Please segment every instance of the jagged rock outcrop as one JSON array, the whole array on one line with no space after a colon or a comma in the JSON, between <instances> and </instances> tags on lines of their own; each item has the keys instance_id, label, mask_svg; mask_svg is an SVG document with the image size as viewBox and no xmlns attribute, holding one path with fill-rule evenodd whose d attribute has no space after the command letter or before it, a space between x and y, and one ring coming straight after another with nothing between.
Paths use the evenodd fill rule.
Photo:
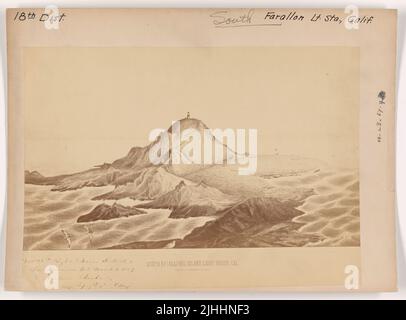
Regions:
<instances>
[{"instance_id":1,"label":"jagged rock outcrop","mask_svg":"<svg viewBox=\"0 0 406 320\"><path fill-rule=\"evenodd\" d=\"M115 204L111 206L106 204L100 204L93 209L90 213L80 216L77 220L78 224L79 223L91 222L101 220L109 220L124 217L134 216L135 215L146 214L146 212L142 210L132 207L127 207L119 204Z\"/></svg>"},{"instance_id":2,"label":"jagged rock outcrop","mask_svg":"<svg viewBox=\"0 0 406 320\"><path fill-rule=\"evenodd\" d=\"M183 179L174 189L150 202L138 206L144 208L162 208L173 209L170 218L182 218L196 216L207 216L216 215L216 212L223 210L230 207L241 199L238 197L228 195L214 188L208 186L203 183L193 184L186 184Z\"/></svg>"},{"instance_id":3,"label":"jagged rock outcrop","mask_svg":"<svg viewBox=\"0 0 406 320\"><path fill-rule=\"evenodd\" d=\"M175 247L248 247L277 246L282 243L285 247L287 243L286 238L291 239L292 246L296 246L308 242L310 237L318 238L317 237L295 232L302 225L298 224L287 223L293 218L304 213L294 208L299 204L292 202L282 202L272 198L260 198L252 198L242 202L222 212L222 216L216 220L208 222L205 225L194 230L182 240L177 241Z\"/></svg>"}]
</instances>

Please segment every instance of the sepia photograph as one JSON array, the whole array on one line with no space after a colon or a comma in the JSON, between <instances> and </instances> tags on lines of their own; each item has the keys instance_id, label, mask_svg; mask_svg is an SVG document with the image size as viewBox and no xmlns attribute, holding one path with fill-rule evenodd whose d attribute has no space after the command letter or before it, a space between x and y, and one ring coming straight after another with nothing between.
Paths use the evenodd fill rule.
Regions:
<instances>
[{"instance_id":1,"label":"sepia photograph","mask_svg":"<svg viewBox=\"0 0 406 320\"><path fill-rule=\"evenodd\" d=\"M24 48L25 78L25 173L24 250L192 248L297 247L308 246L360 246L358 168L359 52L357 48L333 47L202 48ZM156 138L149 132L165 126ZM162 155L160 161L150 161L153 154ZM163 148L163 140L168 140L167 149Z\"/></svg>"},{"instance_id":2,"label":"sepia photograph","mask_svg":"<svg viewBox=\"0 0 406 320\"><path fill-rule=\"evenodd\" d=\"M402 51L404 44L403 9L402 5L343 4L336 8L310 4L248 7L217 3L191 8L183 5L158 7L92 4L89 8L57 0L53 5L41 1L36 5L0 5L3 21L2 68L4 131L0 141L2 214L1 221L0 299L131 299L152 300L139 307L154 317L253 317L271 306L248 300L299 299L387 299L404 297L405 261L401 187L402 177L401 104Z\"/></svg>"}]
</instances>

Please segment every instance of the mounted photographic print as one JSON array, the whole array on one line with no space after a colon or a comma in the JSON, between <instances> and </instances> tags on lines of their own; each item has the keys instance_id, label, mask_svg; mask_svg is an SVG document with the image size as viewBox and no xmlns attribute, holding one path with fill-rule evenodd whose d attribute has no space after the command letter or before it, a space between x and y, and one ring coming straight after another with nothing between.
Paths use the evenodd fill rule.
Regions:
<instances>
[{"instance_id":1,"label":"mounted photographic print","mask_svg":"<svg viewBox=\"0 0 406 320\"><path fill-rule=\"evenodd\" d=\"M396 289L394 226L394 113L396 37L396 10L269 9L66 9L53 7L42 9L9 9L7 13L9 87L9 170L6 286L11 290L204 290L379 291Z\"/></svg>"}]
</instances>

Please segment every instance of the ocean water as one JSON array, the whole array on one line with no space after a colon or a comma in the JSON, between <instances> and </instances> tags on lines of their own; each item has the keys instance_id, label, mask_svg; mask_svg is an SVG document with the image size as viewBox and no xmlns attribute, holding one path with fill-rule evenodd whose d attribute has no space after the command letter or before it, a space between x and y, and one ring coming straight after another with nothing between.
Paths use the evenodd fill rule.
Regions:
<instances>
[{"instance_id":1,"label":"ocean water","mask_svg":"<svg viewBox=\"0 0 406 320\"><path fill-rule=\"evenodd\" d=\"M194 217L183 219L175 219L169 218L171 210L161 209L143 209L148 214L84 223L76 223L77 217L89 213L93 208L102 203L113 204L115 200L98 201L90 200L96 196L111 191L113 187L93 187L61 192L50 192L51 186L25 185L25 192L24 246L24 250L100 249L136 241L153 241L183 238L194 229L213 219L212 217ZM120 204L130 206L141 203L127 198L116 201Z\"/></svg>"},{"instance_id":2,"label":"ocean water","mask_svg":"<svg viewBox=\"0 0 406 320\"><path fill-rule=\"evenodd\" d=\"M291 221L303 224L298 231L304 233L320 235L321 240L308 243L307 246L360 246L360 240L359 190L359 182L357 170L341 169L323 169L316 172L305 173L299 176L282 177L272 180L272 184L277 187L299 187L312 189L314 194L306 198L302 204L296 208L305 213L295 218Z\"/></svg>"},{"instance_id":3,"label":"ocean water","mask_svg":"<svg viewBox=\"0 0 406 320\"><path fill-rule=\"evenodd\" d=\"M98 201L90 200L96 196L111 191L114 187L91 187L71 191L57 192L51 192L51 186L25 185L24 250L41 250L96 249L107 248L137 241L154 241L174 239L181 239L198 227L215 218L212 217L191 217L183 219L175 219L169 218L170 210L162 209L144 209L148 214L86 223L75 223L79 216L89 213L93 208L102 203L111 204L115 202L127 206L133 206L141 202L127 198L116 201L112 200ZM287 190L310 189L314 191L297 208L304 213L289 222L301 224L300 228L294 232L317 235L318 242L307 242L306 246L360 246L359 191L358 176L356 171L350 170L329 170L323 169L297 175L276 178L266 179L269 184L276 190Z\"/></svg>"}]
</instances>

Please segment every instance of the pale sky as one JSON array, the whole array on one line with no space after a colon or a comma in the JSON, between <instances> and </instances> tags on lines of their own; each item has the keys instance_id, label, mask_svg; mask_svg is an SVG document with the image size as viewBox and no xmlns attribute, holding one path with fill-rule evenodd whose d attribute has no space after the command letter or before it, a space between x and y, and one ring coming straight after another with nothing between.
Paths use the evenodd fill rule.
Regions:
<instances>
[{"instance_id":1,"label":"pale sky","mask_svg":"<svg viewBox=\"0 0 406 320\"><path fill-rule=\"evenodd\" d=\"M189 110L192 117L199 118L211 128L258 128L258 153L263 154L273 153L277 148L280 154L294 154L320 159L339 166L358 166L359 62L359 52L357 48L345 47L268 47L176 48L67 48L24 48L24 68L25 167L29 170L37 170L46 175L66 173L88 169L94 165L112 161L126 154L132 146L147 145L149 132L155 128L168 128L173 120L183 118Z\"/></svg>"}]
</instances>

